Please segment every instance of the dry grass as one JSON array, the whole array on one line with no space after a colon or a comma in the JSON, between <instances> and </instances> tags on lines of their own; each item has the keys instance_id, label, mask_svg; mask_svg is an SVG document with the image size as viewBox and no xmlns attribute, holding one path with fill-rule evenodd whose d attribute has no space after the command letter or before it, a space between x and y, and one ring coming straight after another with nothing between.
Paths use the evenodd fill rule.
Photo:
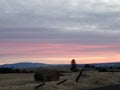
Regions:
<instances>
[{"instance_id":1,"label":"dry grass","mask_svg":"<svg viewBox=\"0 0 120 90\"><path fill-rule=\"evenodd\" d=\"M90 71L92 72L87 72L84 74L83 75L80 79L78 83L74 82L76 77L77 77L78 73L72 73L74 74L68 73L66 73L64 77L63 75L60 80L68 79L68 81L58 86L55 84L59 81L49 82L44 86L43 86L36 90L85 90L97 87L112 85L116 84L120 84L120 72L102 72ZM34 81L33 74L0 74L0 90L33 90L33 88L37 85L41 83L39 82Z\"/></svg>"}]
</instances>

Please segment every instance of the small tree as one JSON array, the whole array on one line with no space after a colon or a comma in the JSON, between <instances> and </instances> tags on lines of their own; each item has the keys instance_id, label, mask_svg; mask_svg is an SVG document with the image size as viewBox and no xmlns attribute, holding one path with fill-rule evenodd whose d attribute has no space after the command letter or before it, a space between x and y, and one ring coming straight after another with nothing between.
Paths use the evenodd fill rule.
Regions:
<instances>
[{"instance_id":1,"label":"small tree","mask_svg":"<svg viewBox=\"0 0 120 90\"><path fill-rule=\"evenodd\" d=\"M75 59L72 59L71 64L71 68L69 69L73 72L77 72L78 70L77 65Z\"/></svg>"}]
</instances>

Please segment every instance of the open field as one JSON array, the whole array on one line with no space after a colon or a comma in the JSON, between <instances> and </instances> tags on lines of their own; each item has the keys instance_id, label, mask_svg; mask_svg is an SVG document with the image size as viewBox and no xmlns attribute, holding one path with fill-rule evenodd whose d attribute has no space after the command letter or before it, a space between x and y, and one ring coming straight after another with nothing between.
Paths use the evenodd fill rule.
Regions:
<instances>
[{"instance_id":1,"label":"open field","mask_svg":"<svg viewBox=\"0 0 120 90\"><path fill-rule=\"evenodd\" d=\"M120 84L120 72L102 72L92 71L88 71L86 72L85 72L77 83L76 84L75 80L78 75L78 73L67 73L63 74L66 76L61 76L60 80L68 79L68 81L58 86L55 84L60 81L47 82L47 84L46 85L41 87L38 89L36 90L86 90L98 87L100 87L112 85ZM0 90L33 90L33 88L41 83L42 82L36 82L34 79L33 74L0 74Z\"/></svg>"}]
</instances>

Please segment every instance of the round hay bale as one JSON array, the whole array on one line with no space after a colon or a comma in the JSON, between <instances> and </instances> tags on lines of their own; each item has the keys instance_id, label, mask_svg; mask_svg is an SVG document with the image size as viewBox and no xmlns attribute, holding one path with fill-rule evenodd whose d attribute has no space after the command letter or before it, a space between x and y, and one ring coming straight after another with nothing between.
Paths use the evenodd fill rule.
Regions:
<instances>
[{"instance_id":1,"label":"round hay bale","mask_svg":"<svg viewBox=\"0 0 120 90\"><path fill-rule=\"evenodd\" d=\"M60 74L59 76L59 71L52 69L45 68L41 68L39 69L34 73L34 77L36 81L40 81L44 82L49 81L47 82L51 81L55 81L59 80Z\"/></svg>"}]
</instances>

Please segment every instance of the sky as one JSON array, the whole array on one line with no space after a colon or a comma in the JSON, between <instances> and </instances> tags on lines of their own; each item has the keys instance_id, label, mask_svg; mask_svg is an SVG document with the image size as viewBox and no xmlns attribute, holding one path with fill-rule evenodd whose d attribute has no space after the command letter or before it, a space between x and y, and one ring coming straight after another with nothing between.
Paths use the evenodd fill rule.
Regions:
<instances>
[{"instance_id":1,"label":"sky","mask_svg":"<svg viewBox=\"0 0 120 90\"><path fill-rule=\"evenodd\" d=\"M28 0L0 0L0 64L4 64L22 62L34 62L54 64L69 64L72 59L74 58L78 64L87 63L93 63L116 62L120 62L120 0Z\"/></svg>"}]
</instances>

